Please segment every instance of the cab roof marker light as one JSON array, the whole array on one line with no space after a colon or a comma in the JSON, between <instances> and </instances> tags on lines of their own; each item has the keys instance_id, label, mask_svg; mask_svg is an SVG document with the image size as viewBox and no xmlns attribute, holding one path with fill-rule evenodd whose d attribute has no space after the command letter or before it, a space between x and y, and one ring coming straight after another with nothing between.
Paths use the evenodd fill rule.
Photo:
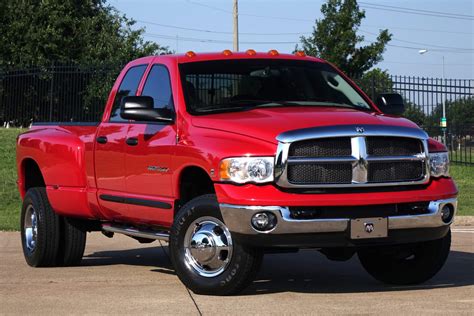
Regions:
<instances>
[{"instance_id":1,"label":"cab roof marker light","mask_svg":"<svg viewBox=\"0 0 474 316\"><path fill-rule=\"evenodd\" d=\"M225 56L231 56L232 55L232 51L228 49L225 50L221 53Z\"/></svg>"},{"instance_id":2,"label":"cab roof marker light","mask_svg":"<svg viewBox=\"0 0 474 316\"><path fill-rule=\"evenodd\" d=\"M246 52L246 54L250 56L254 56L256 55L256 51L252 49L248 49Z\"/></svg>"},{"instance_id":3,"label":"cab roof marker light","mask_svg":"<svg viewBox=\"0 0 474 316\"><path fill-rule=\"evenodd\" d=\"M301 57L306 57L306 55L304 51L296 51L295 54L296 56Z\"/></svg>"},{"instance_id":4,"label":"cab roof marker light","mask_svg":"<svg viewBox=\"0 0 474 316\"><path fill-rule=\"evenodd\" d=\"M191 51L187 51L185 55L190 58L195 57L196 56L195 52Z\"/></svg>"},{"instance_id":5,"label":"cab roof marker light","mask_svg":"<svg viewBox=\"0 0 474 316\"><path fill-rule=\"evenodd\" d=\"M272 56L278 56L279 54L279 52L277 50L273 49L269 51L268 54Z\"/></svg>"}]
</instances>

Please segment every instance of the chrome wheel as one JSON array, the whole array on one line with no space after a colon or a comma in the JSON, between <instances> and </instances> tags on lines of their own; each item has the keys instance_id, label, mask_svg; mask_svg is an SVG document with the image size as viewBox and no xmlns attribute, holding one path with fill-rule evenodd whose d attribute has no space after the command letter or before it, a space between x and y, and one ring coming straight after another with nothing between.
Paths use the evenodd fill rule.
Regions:
<instances>
[{"instance_id":1,"label":"chrome wheel","mask_svg":"<svg viewBox=\"0 0 474 316\"><path fill-rule=\"evenodd\" d=\"M191 223L187 230L184 238L185 260L187 266L199 275L205 277L214 277L219 275L225 271L231 260L233 249L231 235L225 224L216 218L212 217L201 217Z\"/></svg>"},{"instance_id":2,"label":"chrome wheel","mask_svg":"<svg viewBox=\"0 0 474 316\"><path fill-rule=\"evenodd\" d=\"M38 222L37 213L33 206L34 205L28 205L27 209L26 209L24 221L24 225L23 230L24 228L25 243L27 248L30 253L34 251L36 247L38 230Z\"/></svg>"}]
</instances>

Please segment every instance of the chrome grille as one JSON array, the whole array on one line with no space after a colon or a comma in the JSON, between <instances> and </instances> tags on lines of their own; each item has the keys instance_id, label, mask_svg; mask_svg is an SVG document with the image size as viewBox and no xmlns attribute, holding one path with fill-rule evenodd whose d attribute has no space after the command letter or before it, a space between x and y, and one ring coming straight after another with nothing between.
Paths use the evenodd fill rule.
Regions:
<instances>
[{"instance_id":1,"label":"chrome grille","mask_svg":"<svg viewBox=\"0 0 474 316\"><path fill-rule=\"evenodd\" d=\"M288 132L278 136L279 144L275 169L275 178L279 186L286 187L311 187L315 188L332 187L348 187L419 184L427 182L429 177L427 166L427 135L421 130L409 128L377 126L356 127L349 125Z\"/></svg>"},{"instance_id":2,"label":"chrome grille","mask_svg":"<svg viewBox=\"0 0 474 316\"><path fill-rule=\"evenodd\" d=\"M306 184L341 184L343 183L350 184L352 180L352 167L350 163L323 163L319 164L308 164L288 165L288 178L291 183Z\"/></svg>"},{"instance_id":3,"label":"chrome grille","mask_svg":"<svg viewBox=\"0 0 474 316\"><path fill-rule=\"evenodd\" d=\"M424 163L421 161L393 161L391 162L369 162L368 167L368 174L367 178L368 182L372 182L376 183L378 182L401 181L407 181L418 180L423 178Z\"/></svg>"},{"instance_id":4,"label":"chrome grille","mask_svg":"<svg viewBox=\"0 0 474 316\"><path fill-rule=\"evenodd\" d=\"M422 143L417 139L406 138L396 137L370 137L366 139L367 147L367 154L371 156L398 156L415 155L423 152Z\"/></svg>"},{"instance_id":5,"label":"chrome grille","mask_svg":"<svg viewBox=\"0 0 474 316\"><path fill-rule=\"evenodd\" d=\"M313 139L304 141L296 142L290 146L289 156L296 157L328 157L351 156L351 140L348 136L344 138L337 138Z\"/></svg>"}]
</instances>

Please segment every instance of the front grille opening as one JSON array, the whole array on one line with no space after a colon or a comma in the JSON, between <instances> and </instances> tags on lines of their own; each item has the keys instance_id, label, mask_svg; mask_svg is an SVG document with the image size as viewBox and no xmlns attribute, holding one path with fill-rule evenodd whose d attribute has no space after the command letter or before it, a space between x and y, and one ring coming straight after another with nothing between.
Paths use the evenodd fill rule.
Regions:
<instances>
[{"instance_id":1,"label":"front grille opening","mask_svg":"<svg viewBox=\"0 0 474 316\"><path fill-rule=\"evenodd\" d=\"M421 182L425 177L427 163L423 160L414 160L406 159L406 155L418 159L423 159L424 146L422 139L406 137L390 136L362 136L358 134L350 137L331 137L301 140L290 144L288 150L288 162L284 170L286 176L282 186L308 187L312 185L316 187L351 186L357 187L371 184L380 185L384 184L393 185L398 182L408 184L416 184L413 182ZM361 160L366 154L368 162ZM368 180L361 183L359 179ZM353 170L358 173L353 175ZM351 141L355 137L357 141ZM360 156L355 154L360 152ZM384 158L392 157L388 160Z\"/></svg>"},{"instance_id":2,"label":"front grille opening","mask_svg":"<svg viewBox=\"0 0 474 316\"><path fill-rule=\"evenodd\" d=\"M408 181L414 181L421 180L424 176L424 161L392 161L390 162L369 162L368 167L368 172L367 179L369 183L397 182Z\"/></svg>"},{"instance_id":3,"label":"front grille opening","mask_svg":"<svg viewBox=\"0 0 474 316\"><path fill-rule=\"evenodd\" d=\"M317 163L312 164L306 164L288 165L287 177L289 182L295 184L350 184L352 180L352 165L349 163Z\"/></svg>"},{"instance_id":4,"label":"front grille opening","mask_svg":"<svg viewBox=\"0 0 474 316\"><path fill-rule=\"evenodd\" d=\"M296 142L291 145L289 151L289 157L332 157L351 156L351 139L348 137L342 137L340 138L333 138L313 139Z\"/></svg>"},{"instance_id":5,"label":"front grille opening","mask_svg":"<svg viewBox=\"0 0 474 316\"><path fill-rule=\"evenodd\" d=\"M421 141L417 139L397 137L367 137L366 140L367 154L370 156L406 156L415 155L419 154L423 152L423 147Z\"/></svg>"},{"instance_id":6,"label":"front grille opening","mask_svg":"<svg viewBox=\"0 0 474 316\"><path fill-rule=\"evenodd\" d=\"M359 218L382 217L397 216L418 215L427 214L430 212L428 208L430 202L416 202L414 203L384 204L378 205L354 206L336 206L320 207L316 206L292 207L289 208L291 218L297 220L331 219L340 218L347 218L354 219Z\"/></svg>"}]
</instances>

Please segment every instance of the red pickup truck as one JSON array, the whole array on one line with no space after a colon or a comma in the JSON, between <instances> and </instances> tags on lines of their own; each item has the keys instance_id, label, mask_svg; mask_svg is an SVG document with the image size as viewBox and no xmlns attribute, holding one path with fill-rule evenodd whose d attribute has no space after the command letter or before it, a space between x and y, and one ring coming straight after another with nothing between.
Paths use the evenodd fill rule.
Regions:
<instances>
[{"instance_id":1,"label":"red pickup truck","mask_svg":"<svg viewBox=\"0 0 474 316\"><path fill-rule=\"evenodd\" d=\"M315 248L332 260L349 260L355 253L369 274L384 283L413 284L427 281L440 270L448 256L451 242L450 227L457 208L457 187L448 172L448 154L445 146L431 138L415 124L399 116L404 109L402 96L393 93L381 94L374 103L344 74L326 61L302 54L257 53L252 50L236 53L227 50L221 53L193 53L148 57L132 61L123 69L111 91L100 123L37 123L17 138L18 185L23 201L21 220L23 252L30 266L63 266L79 264L83 255L88 231L101 231L110 238L116 233L128 235L143 243L158 240L168 241L171 260L179 279L194 292L218 295L236 294L251 282L258 270L263 254L270 251L294 251L301 248Z\"/></svg>"}]
</instances>

